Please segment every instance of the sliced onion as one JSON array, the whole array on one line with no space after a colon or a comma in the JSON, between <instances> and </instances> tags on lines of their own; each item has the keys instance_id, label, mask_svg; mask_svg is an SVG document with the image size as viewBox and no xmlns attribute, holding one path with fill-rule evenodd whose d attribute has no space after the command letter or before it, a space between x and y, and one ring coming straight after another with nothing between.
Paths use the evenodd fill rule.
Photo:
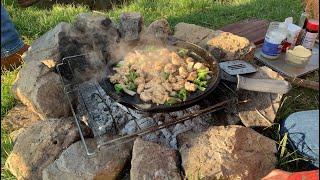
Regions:
<instances>
[{"instance_id":1,"label":"sliced onion","mask_svg":"<svg viewBox=\"0 0 320 180\"><path fill-rule=\"evenodd\" d=\"M130 90L125 87L123 87L123 91L131 96L133 96L137 93L135 92Z\"/></svg>"},{"instance_id":2,"label":"sliced onion","mask_svg":"<svg viewBox=\"0 0 320 180\"><path fill-rule=\"evenodd\" d=\"M138 104L136 105L143 109L147 109L151 108L151 104Z\"/></svg>"}]
</instances>

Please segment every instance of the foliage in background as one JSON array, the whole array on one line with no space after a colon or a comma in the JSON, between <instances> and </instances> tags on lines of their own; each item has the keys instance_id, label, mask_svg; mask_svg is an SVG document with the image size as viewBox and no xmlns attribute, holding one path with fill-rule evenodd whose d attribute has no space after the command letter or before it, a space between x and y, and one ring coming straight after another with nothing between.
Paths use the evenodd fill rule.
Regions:
<instances>
[{"instance_id":1,"label":"foliage in background","mask_svg":"<svg viewBox=\"0 0 320 180\"><path fill-rule=\"evenodd\" d=\"M213 2L212 0L140 0L136 0L129 4L126 0L123 5L119 5L110 12L106 13L114 19L118 20L119 15L123 12L127 12L136 11L142 13L142 14L147 25L156 19L163 18L167 19L172 27L176 24L180 22L192 23L212 28L218 28L228 24L248 18L254 17L276 21L283 21L287 17L292 16L296 22L297 22L302 11L302 7L301 0L267 0L269 1L261 0L217 0Z\"/></svg>"},{"instance_id":2,"label":"foliage in background","mask_svg":"<svg viewBox=\"0 0 320 180\"><path fill-rule=\"evenodd\" d=\"M52 9L44 9L33 6L26 8L22 8L17 5L16 1L10 0L3 0L2 2L8 12L14 23L17 29L23 38L24 42L31 44L33 40L39 37L52 28L60 22L64 21L65 22L71 22L78 13L89 11L87 7L83 6L63 5L55 4Z\"/></svg>"}]
</instances>

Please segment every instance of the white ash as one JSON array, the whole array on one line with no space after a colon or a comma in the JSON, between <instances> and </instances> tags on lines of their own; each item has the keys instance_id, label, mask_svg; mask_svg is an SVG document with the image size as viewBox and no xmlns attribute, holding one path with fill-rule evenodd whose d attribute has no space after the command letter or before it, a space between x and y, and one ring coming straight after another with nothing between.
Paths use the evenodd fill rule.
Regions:
<instances>
[{"instance_id":1,"label":"white ash","mask_svg":"<svg viewBox=\"0 0 320 180\"><path fill-rule=\"evenodd\" d=\"M191 113L197 112L200 108L198 105L179 111L168 113L157 113L153 114L145 113L141 113L135 110L130 109L112 100L96 82L87 82L80 85L78 97L84 97L79 99L79 104L77 108L77 114L80 119L85 121L92 130L95 137L101 136L105 134L114 134L122 136L132 134L149 127L158 125L169 122L174 118L179 118ZM150 133L142 137L145 140L151 141L162 144L172 148L177 149L177 142L176 138L178 134L191 130L199 132L210 125L205 121L213 118L209 115L203 115L187 121ZM89 114L86 113L84 106L87 107ZM112 121L114 117L116 122Z\"/></svg>"}]
</instances>

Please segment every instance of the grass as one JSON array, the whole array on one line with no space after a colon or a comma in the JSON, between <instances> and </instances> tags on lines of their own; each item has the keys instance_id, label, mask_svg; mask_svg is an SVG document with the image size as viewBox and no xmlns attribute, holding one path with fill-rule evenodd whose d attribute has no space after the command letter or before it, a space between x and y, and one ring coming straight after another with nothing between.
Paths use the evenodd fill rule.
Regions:
<instances>
[{"instance_id":1,"label":"grass","mask_svg":"<svg viewBox=\"0 0 320 180\"><path fill-rule=\"evenodd\" d=\"M202 0L176 0L172 1L168 0L137 0L132 3L120 6L107 13L111 17L116 20L122 12L127 12L136 11L142 13L146 24L150 23L156 19L163 18L167 19L172 27L179 22L193 23L211 28L217 28L225 25L231 23L251 17L255 17L265 19L276 21L284 21L285 18L291 16L297 21L302 10L300 0L286 0L282 1L278 0L270 0L266 1L262 0L242 0L222 1Z\"/></svg>"},{"instance_id":2,"label":"grass","mask_svg":"<svg viewBox=\"0 0 320 180\"><path fill-rule=\"evenodd\" d=\"M254 17L276 21L282 21L287 17L292 16L296 23L303 9L301 4L301 0L238 0L185 0L124 0L122 4L115 5L112 10L105 12L113 20L118 21L120 13L135 11L140 12L143 16L146 25L157 19L166 18L169 22L172 28L180 22L192 23L203 26L216 29L230 23L242 20L247 18ZM14 0L3 0L2 3L8 11L17 29L26 43L31 44L32 42L61 21L72 22L75 16L80 13L89 11L88 7L83 6L63 5L56 5L49 9L45 9L37 7L20 8ZM315 109L319 109L319 96L317 91L309 90L295 87L284 99L284 102L278 113L277 120L278 122L284 119L290 114L297 111ZM6 115L7 111L13 107L16 103L11 92L11 87L12 83L18 71L4 73L1 77L1 119ZM287 170L297 170L300 166L297 154L287 149L283 149L278 155L280 164L277 167ZM1 155L1 169L3 165L8 154L12 148L12 143L8 135L10 130L1 129L1 138L2 142ZM1 174L1 178L8 179L15 179L9 172L2 169ZM305 78L318 81L319 72L306 76ZM286 143L282 142L280 135L274 135L273 139L277 140L282 147L286 147ZM294 159L294 165L290 162L286 164L280 163L289 161ZM273 133L278 132L271 128ZM271 132L268 136L273 136Z\"/></svg>"},{"instance_id":3,"label":"grass","mask_svg":"<svg viewBox=\"0 0 320 180\"><path fill-rule=\"evenodd\" d=\"M9 110L14 106L16 102L11 91L11 86L15 78L18 71L18 69L14 70L16 71L7 71L3 73L6 75L1 75L1 119L7 114L8 110ZM13 147L9 134L7 130L1 127L1 178L6 179L14 179L14 178L10 172L3 168L6 159L11 151Z\"/></svg>"}]
</instances>

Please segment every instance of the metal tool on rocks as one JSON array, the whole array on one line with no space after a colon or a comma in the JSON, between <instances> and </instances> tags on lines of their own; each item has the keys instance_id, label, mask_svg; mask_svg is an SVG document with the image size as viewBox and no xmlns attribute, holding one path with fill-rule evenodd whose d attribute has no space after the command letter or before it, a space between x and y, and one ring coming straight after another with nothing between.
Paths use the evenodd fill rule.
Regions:
<instances>
[{"instance_id":1,"label":"metal tool on rocks","mask_svg":"<svg viewBox=\"0 0 320 180\"><path fill-rule=\"evenodd\" d=\"M221 77L222 79L230 82L237 83L237 89L243 89L252 91L265 92L282 94L286 94L291 88L291 87L290 83L284 80L262 79L257 79L241 76L241 74L247 74L256 72L257 70L254 66L244 61L240 60L237 60L233 61L228 61L219 63L220 68L222 69L221 73Z\"/></svg>"}]
</instances>

